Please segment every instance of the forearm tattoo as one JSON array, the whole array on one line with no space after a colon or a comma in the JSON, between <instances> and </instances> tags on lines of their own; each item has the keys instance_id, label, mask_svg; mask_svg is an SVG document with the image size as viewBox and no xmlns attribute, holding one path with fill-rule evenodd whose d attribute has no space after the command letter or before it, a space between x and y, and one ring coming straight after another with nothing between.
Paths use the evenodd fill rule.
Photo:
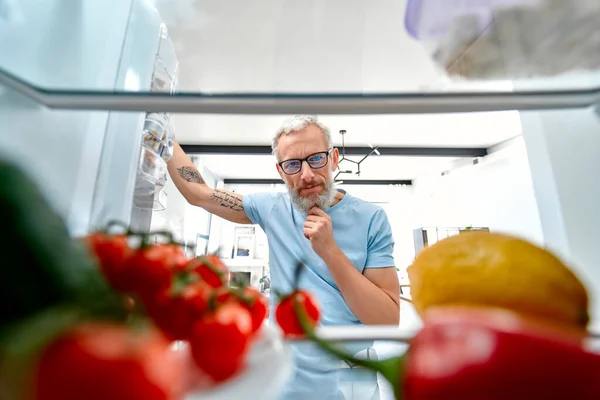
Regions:
<instances>
[{"instance_id":1,"label":"forearm tattoo","mask_svg":"<svg viewBox=\"0 0 600 400\"><path fill-rule=\"evenodd\" d=\"M220 190L215 190L211 195L211 199L219 203L222 207L226 207L234 211L243 211L244 209L243 205L242 200L239 196Z\"/></svg>"},{"instance_id":2,"label":"forearm tattoo","mask_svg":"<svg viewBox=\"0 0 600 400\"><path fill-rule=\"evenodd\" d=\"M205 184L205 182L200 174L196 168L192 167L185 166L177 169L178 170L180 175L184 180L188 182L201 184Z\"/></svg>"}]
</instances>

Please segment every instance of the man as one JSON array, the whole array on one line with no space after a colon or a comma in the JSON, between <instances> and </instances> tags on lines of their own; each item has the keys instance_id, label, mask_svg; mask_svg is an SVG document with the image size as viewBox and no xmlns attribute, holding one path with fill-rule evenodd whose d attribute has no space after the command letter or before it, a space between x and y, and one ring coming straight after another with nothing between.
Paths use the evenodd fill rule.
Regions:
<instances>
[{"instance_id":1,"label":"man","mask_svg":"<svg viewBox=\"0 0 600 400\"><path fill-rule=\"evenodd\" d=\"M293 272L298 260L306 264L299 285L313 294L321 305L323 325L381 324L386 325L399 325L399 285L393 257L394 243L389 222L382 208L354 197L334 187L333 172L337 168L339 157L338 149L333 148L330 131L313 116L297 116L286 121L276 134L272 143L273 153L277 160L277 171L286 184L289 193L265 193L245 195L208 187L190 160L176 142L173 158L168 163L169 173L178 189L190 204L202 207L209 212L235 223L260 225L268 237L272 293L289 293L293 286ZM309 343L294 344L295 373L282 399L340 399L334 361ZM271 296L271 317L276 303L276 296ZM356 351L372 345L363 343Z\"/></svg>"}]
</instances>

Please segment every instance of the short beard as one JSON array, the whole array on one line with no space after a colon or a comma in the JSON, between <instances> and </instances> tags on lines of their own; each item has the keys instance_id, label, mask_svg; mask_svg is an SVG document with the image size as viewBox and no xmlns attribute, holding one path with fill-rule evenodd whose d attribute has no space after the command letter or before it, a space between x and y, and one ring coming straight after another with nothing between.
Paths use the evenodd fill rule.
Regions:
<instances>
[{"instance_id":1,"label":"short beard","mask_svg":"<svg viewBox=\"0 0 600 400\"><path fill-rule=\"evenodd\" d=\"M320 194L316 196L304 197L299 194L300 190L296 188L292 189L288 186L291 202L300 211L306 213L315 206L324 211L328 210L330 208L336 197L336 189L332 178L324 184L324 191Z\"/></svg>"}]
</instances>

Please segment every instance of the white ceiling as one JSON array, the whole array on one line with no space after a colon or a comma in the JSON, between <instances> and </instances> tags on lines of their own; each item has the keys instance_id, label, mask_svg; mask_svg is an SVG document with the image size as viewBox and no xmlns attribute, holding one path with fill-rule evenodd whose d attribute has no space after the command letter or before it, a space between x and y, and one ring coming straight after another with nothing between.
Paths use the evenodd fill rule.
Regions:
<instances>
[{"instance_id":1,"label":"white ceiling","mask_svg":"<svg viewBox=\"0 0 600 400\"><path fill-rule=\"evenodd\" d=\"M344 116L323 115L319 118L330 128L335 144L341 143L341 136L339 130L344 129L348 132L345 136L346 145L364 146L368 143L381 146L426 146L449 147L487 147L522 133L518 112L491 113L420 115ZM176 115L175 124L178 140L187 144L257 144L268 145L285 116L202 115Z\"/></svg>"},{"instance_id":2,"label":"white ceiling","mask_svg":"<svg viewBox=\"0 0 600 400\"><path fill-rule=\"evenodd\" d=\"M248 0L244 1L200 0L156 0L160 12L169 30L181 62L181 88L186 91L193 90L217 91L302 92L397 91L418 90L440 78L419 43L410 39L403 28L405 0Z\"/></svg>"},{"instance_id":3,"label":"white ceiling","mask_svg":"<svg viewBox=\"0 0 600 400\"><path fill-rule=\"evenodd\" d=\"M405 0L251 0L232 2L217 0L154 0L170 32L180 63L180 91L229 92L390 92L425 91L434 89L457 90L458 84L452 84L434 67L421 44L408 36L403 27ZM338 130L347 129L346 144L363 146L367 143L383 146L486 147L520 134L521 129L518 112L450 115L322 116L321 120L331 128L335 142L339 143ZM270 144L271 137L285 116L193 115L176 115L175 122L178 141L187 144ZM207 167L223 177L271 178L275 172L269 156L229 156L211 155L203 157ZM368 160L365 164L379 165L376 178L402 179L416 175L429 166L436 169L436 159L385 156L379 161ZM500 82L492 84L497 88L510 90L510 84Z\"/></svg>"}]
</instances>

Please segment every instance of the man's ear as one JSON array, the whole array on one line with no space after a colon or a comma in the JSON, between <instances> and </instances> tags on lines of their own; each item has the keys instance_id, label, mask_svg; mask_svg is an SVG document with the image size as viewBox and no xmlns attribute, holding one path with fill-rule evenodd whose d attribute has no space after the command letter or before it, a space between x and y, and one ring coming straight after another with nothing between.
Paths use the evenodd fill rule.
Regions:
<instances>
[{"instance_id":1,"label":"man's ear","mask_svg":"<svg viewBox=\"0 0 600 400\"><path fill-rule=\"evenodd\" d=\"M336 168L337 169L339 161L339 151L337 148L333 148L332 153L332 159L331 166L333 172Z\"/></svg>"}]
</instances>

